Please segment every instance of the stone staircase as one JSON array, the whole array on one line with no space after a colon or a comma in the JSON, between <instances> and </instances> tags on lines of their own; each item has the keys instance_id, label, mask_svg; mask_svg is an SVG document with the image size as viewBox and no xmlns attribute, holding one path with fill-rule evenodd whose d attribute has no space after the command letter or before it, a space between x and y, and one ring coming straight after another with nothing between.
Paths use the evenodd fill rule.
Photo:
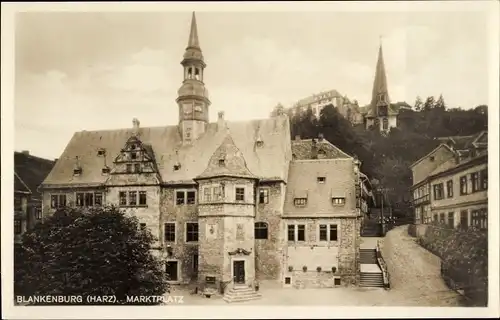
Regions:
<instances>
[{"instance_id":1,"label":"stone staircase","mask_svg":"<svg viewBox=\"0 0 500 320\"><path fill-rule=\"evenodd\" d=\"M363 264L377 264L376 249L366 249L360 248L360 263Z\"/></svg>"},{"instance_id":2,"label":"stone staircase","mask_svg":"<svg viewBox=\"0 0 500 320\"><path fill-rule=\"evenodd\" d=\"M384 287L383 275L377 262L376 249L360 248L360 264L362 264L361 268L360 279L360 287ZM363 270L368 270L364 272Z\"/></svg>"},{"instance_id":3,"label":"stone staircase","mask_svg":"<svg viewBox=\"0 0 500 320\"><path fill-rule=\"evenodd\" d=\"M259 299L261 298L261 294L257 292L252 288L247 286L234 286L236 287L229 288L225 293L222 299L228 303L237 302L241 302Z\"/></svg>"},{"instance_id":4,"label":"stone staircase","mask_svg":"<svg viewBox=\"0 0 500 320\"><path fill-rule=\"evenodd\" d=\"M382 272L381 271L378 273L371 273L373 272L367 273L363 273L363 271L360 275L360 287L375 287L382 288L384 287L383 278Z\"/></svg>"}]
</instances>

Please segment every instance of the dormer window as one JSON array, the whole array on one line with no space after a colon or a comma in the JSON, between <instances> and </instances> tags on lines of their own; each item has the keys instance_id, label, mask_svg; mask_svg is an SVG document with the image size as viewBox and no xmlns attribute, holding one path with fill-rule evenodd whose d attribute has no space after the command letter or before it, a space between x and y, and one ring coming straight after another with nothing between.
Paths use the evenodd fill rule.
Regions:
<instances>
[{"instance_id":1,"label":"dormer window","mask_svg":"<svg viewBox=\"0 0 500 320\"><path fill-rule=\"evenodd\" d=\"M81 175L82 171L82 168L75 168L73 171L73 175L76 176L77 176Z\"/></svg>"},{"instance_id":2,"label":"dormer window","mask_svg":"<svg viewBox=\"0 0 500 320\"><path fill-rule=\"evenodd\" d=\"M332 197L332 204L335 205L345 205L345 198L343 197Z\"/></svg>"},{"instance_id":3,"label":"dormer window","mask_svg":"<svg viewBox=\"0 0 500 320\"><path fill-rule=\"evenodd\" d=\"M110 168L109 167L105 167L103 168L102 169L102 174L109 174L110 172Z\"/></svg>"},{"instance_id":4,"label":"dormer window","mask_svg":"<svg viewBox=\"0 0 500 320\"><path fill-rule=\"evenodd\" d=\"M97 155L100 156L105 156L106 152L105 149L101 148L99 150L98 148Z\"/></svg>"},{"instance_id":5,"label":"dormer window","mask_svg":"<svg viewBox=\"0 0 500 320\"><path fill-rule=\"evenodd\" d=\"M131 149L134 150L136 149L136 145L135 144L131 144Z\"/></svg>"},{"instance_id":6,"label":"dormer window","mask_svg":"<svg viewBox=\"0 0 500 320\"><path fill-rule=\"evenodd\" d=\"M321 184L324 184L326 180L326 177L320 176L321 177L317 177L317 182Z\"/></svg>"},{"instance_id":7,"label":"dormer window","mask_svg":"<svg viewBox=\"0 0 500 320\"><path fill-rule=\"evenodd\" d=\"M264 143L261 139L258 139L256 142L256 147L263 147Z\"/></svg>"},{"instance_id":8,"label":"dormer window","mask_svg":"<svg viewBox=\"0 0 500 320\"><path fill-rule=\"evenodd\" d=\"M434 155L433 157L432 155L429 159L431 160L429 161L434 161L435 159Z\"/></svg>"},{"instance_id":9,"label":"dormer window","mask_svg":"<svg viewBox=\"0 0 500 320\"><path fill-rule=\"evenodd\" d=\"M225 159L219 159L218 163L220 167L226 166L225 165Z\"/></svg>"},{"instance_id":10,"label":"dormer window","mask_svg":"<svg viewBox=\"0 0 500 320\"><path fill-rule=\"evenodd\" d=\"M131 158L132 160L136 160L137 158L137 153L136 152L132 152L131 154Z\"/></svg>"},{"instance_id":11,"label":"dormer window","mask_svg":"<svg viewBox=\"0 0 500 320\"><path fill-rule=\"evenodd\" d=\"M297 206L305 206L307 203L307 198L295 198L294 201L294 205Z\"/></svg>"},{"instance_id":12,"label":"dormer window","mask_svg":"<svg viewBox=\"0 0 500 320\"><path fill-rule=\"evenodd\" d=\"M326 157L326 153L323 149L319 149L318 152L318 156L319 158L323 158Z\"/></svg>"},{"instance_id":13,"label":"dormer window","mask_svg":"<svg viewBox=\"0 0 500 320\"><path fill-rule=\"evenodd\" d=\"M175 165L174 163L173 169L174 167L174 171L176 171L180 170L181 166L181 164L180 163L176 163Z\"/></svg>"}]
</instances>

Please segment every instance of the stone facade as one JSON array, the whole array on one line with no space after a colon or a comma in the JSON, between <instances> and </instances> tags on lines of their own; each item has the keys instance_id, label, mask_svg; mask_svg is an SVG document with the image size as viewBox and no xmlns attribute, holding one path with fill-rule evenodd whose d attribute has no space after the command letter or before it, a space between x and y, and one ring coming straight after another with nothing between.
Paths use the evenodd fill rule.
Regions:
<instances>
[{"instance_id":1,"label":"stone facade","mask_svg":"<svg viewBox=\"0 0 500 320\"><path fill-rule=\"evenodd\" d=\"M75 134L57 164L43 183L43 209L46 216L55 211L51 206L52 195L63 195L67 206L89 206L116 205L128 214L136 216L142 227L149 228L156 238L154 254L164 261L171 283L194 284L201 288L208 286L223 287L230 283L251 287L262 281L282 286L286 284L289 266L294 266L299 286L333 286L338 277L344 285L356 283L359 253L359 222L363 193L358 192L360 180L359 163L323 138L291 143L289 118L281 112L271 119L236 122L225 121L222 111L216 123L209 123L208 110L210 103L203 79L205 65L197 37L196 22L193 14L189 44L183 59L184 77L177 101L179 109L179 124L174 126L141 128L135 118L132 130L83 131ZM290 224L304 225L307 240L288 241ZM294 204L296 196L304 191L309 194L308 205L299 208ZM300 273L304 263L308 263L307 276ZM334 266L337 273L330 273ZM318 265L323 271L317 272Z\"/></svg>"}]
</instances>

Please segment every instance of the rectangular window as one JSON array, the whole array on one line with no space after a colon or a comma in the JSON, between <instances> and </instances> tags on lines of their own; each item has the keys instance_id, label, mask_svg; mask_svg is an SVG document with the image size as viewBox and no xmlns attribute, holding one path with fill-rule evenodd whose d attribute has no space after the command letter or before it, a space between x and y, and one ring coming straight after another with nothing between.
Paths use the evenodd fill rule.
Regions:
<instances>
[{"instance_id":1,"label":"rectangular window","mask_svg":"<svg viewBox=\"0 0 500 320\"><path fill-rule=\"evenodd\" d=\"M294 205L297 206L305 206L307 203L307 198L295 198L294 201Z\"/></svg>"},{"instance_id":2,"label":"rectangular window","mask_svg":"<svg viewBox=\"0 0 500 320\"><path fill-rule=\"evenodd\" d=\"M145 191L140 191L139 194L139 205L145 206L146 204L147 206L147 192Z\"/></svg>"},{"instance_id":3,"label":"rectangular window","mask_svg":"<svg viewBox=\"0 0 500 320\"><path fill-rule=\"evenodd\" d=\"M196 192L194 191L188 191L187 194L187 204L195 204L196 202Z\"/></svg>"},{"instance_id":4,"label":"rectangular window","mask_svg":"<svg viewBox=\"0 0 500 320\"><path fill-rule=\"evenodd\" d=\"M133 165L131 164L126 164L126 172L128 173L132 173L133 171Z\"/></svg>"},{"instance_id":5,"label":"rectangular window","mask_svg":"<svg viewBox=\"0 0 500 320\"><path fill-rule=\"evenodd\" d=\"M297 228L298 232L297 233L297 241L305 241L305 225L298 225Z\"/></svg>"},{"instance_id":6,"label":"rectangular window","mask_svg":"<svg viewBox=\"0 0 500 320\"><path fill-rule=\"evenodd\" d=\"M332 200L332 204L335 205L344 205L345 203L345 198L341 197L333 197Z\"/></svg>"},{"instance_id":7,"label":"rectangular window","mask_svg":"<svg viewBox=\"0 0 500 320\"><path fill-rule=\"evenodd\" d=\"M129 191L129 203L127 203L131 206L136 206L137 204L137 192L135 191Z\"/></svg>"},{"instance_id":8,"label":"rectangular window","mask_svg":"<svg viewBox=\"0 0 500 320\"><path fill-rule=\"evenodd\" d=\"M223 197L222 186L217 186L213 187L213 196L214 194L213 200L215 201L219 201L223 199Z\"/></svg>"},{"instance_id":9,"label":"rectangular window","mask_svg":"<svg viewBox=\"0 0 500 320\"><path fill-rule=\"evenodd\" d=\"M175 233L176 229L175 226L176 226L175 222L171 222L169 223L165 223L164 228L164 232L165 242L175 242L176 237Z\"/></svg>"},{"instance_id":10,"label":"rectangular window","mask_svg":"<svg viewBox=\"0 0 500 320\"><path fill-rule=\"evenodd\" d=\"M327 231L328 233L327 225L320 225L319 228L319 240L322 241L327 241Z\"/></svg>"},{"instance_id":11,"label":"rectangular window","mask_svg":"<svg viewBox=\"0 0 500 320\"><path fill-rule=\"evenodd\" d=\"M17 211L22 211L22 198L17 196L14 199L14 210ZM55 200L51 200L51 203L55 202L53 201ZM51 196L54 197L54 195ZM54 206L51 207L54 208Z\"/></svg>"},{"instance_id":12,"label":"rectangular window","mask_svg":"<svg viewBox=\"0 0 500 320\"><path fill-rule=\"evenodd\" d=\"M443 191L443 183L441 183L433 185L434 198L435 200L439 200L443 199L444 196Z\"/></svg>"},{"instance_id":13,"label":"rectangular window","mask_svg":"<svg viewBox=\"0 0 500 320\"><path fill-rule=\"evenodd\" d=\"M84 206L84 193L76 193L76 206Z\"/></svg>"},{"instance_id":14,"label":"rectangular window","mask_svg":"<svg viewBox=\"0 0 500 320\"><path fill-rule=\"evenodd\" d=\"M445 213L440 213L440 223L443 224L445 223Z\"/></svg>"},{"instance_id":15,"label":"rectangular window","mask_svg":"<svg viewBox=\"0 0 500 320\"><path fill-rule=\"evenodd\" d=\"M198 223L186 223L186 242L197 242L198 240Z\"/></svg>"},{"instance_id":16,"label":"rectangular window","mask_svg":"<svg viewBox=\"0 0 500 320\"><path fill-rule=\"evenodd\" d=\"M467 182L467 178L466 176L462 176L461 178L460 176L460 195L466 195L468 193Z\"/></svg>"},{"instance_id":17,"label":"rectangular window","mask_svg":"<svg viewBox=\"0 0 500 320\"><path fill-rule=\"evenodd\" d=\"M211 200L212 188L210 187L205 187L204 190L204 202L210 202Z\"/></svg>"},{"instance_id":18,"label":"rectangular window","mask_svg":"<svg viewBox=\"0 0 500 320\"><path fill-rule=\"evenodd\" d=\"M471 173L471 190L472 192L476 192L480 190L480 183L479 176L478 172L474 172L476 173Z\"/></svg>"},{"instance_id":19,"label":"rectangular window","mask_svg":"<svg viewBox=\"0 0 500 320\"><path fill-rule=\"evenodd\" d=\"M448 225L450 228L454 228L454 212L449 212L448 215Z\"/></svg>"},{"instance_id":20,"label":"rectangular window","mask_svg":"<svg viewBox=\"0 0 500 320\"><path fill-rule=\"evenodd\" d=\"M94 206L93 205L93 198L94 194L92 193L85 193L85 206L88 207Z\"/></svg>"},{"instance_id":21,"label":"rectangular window","mask_svg":"<svg viewBox=\"0 0 500 320\"><path fill-rule=\"evenodd\" d=\"M137 153L135 152L131 152L130 155L131 160L136 160L137 158Z\"/></svg>"},{"instance_id":22,"label":"rectangular window","mask_svg":"<svg viewBox=\"0 0 500 320\"><path fill-rule=\"evenodd\" d=\"M66 196L65 194L61 194L59 195L52 195L51 198L51 208L55 208L64 207L66 206Z\"/></svg>"},{"instance_id":23,"label":"rectangular window","mask_svg":"<svg viewBox=\"0 0 500 320\"><path fill-rule=\"evenodd\" d=\"M338 239L337 225L333 224L331 226L330 224L330 229L329 240L332 241L337 241Z\"/></svg>"},{"instance_id":24,"label":"rectangular window","mask_svg":"<svg viewBox=\"0 0 500 320\"><path fill-rule=\"evenodd\" d=\"M236 201L244 201L245 199L245 189L240 187L237 187L236 190Z\"/></svg>"},{"instance_id":25,"label":"rectangular window","mask_svg":"<svg viewBox=\"0 0 500 320\"><path fill-rule=\"evenodd\" d=\"M326 177L317 177L317 182L323 184L326 182Z\"/></svg>"},{"instance_id":26,"label":"rectangular window","mask_svg":"<svg viewBox=\"0 0 500 320\"><path fill-rule=\"evenodd\" d=\"M127 196L126 192L121 191L120 193L119 191L119 202L120 206L126 206L127 204Z\"/></svg>"},{"instance_id":27,"label":"rectangular window","mask_svg":"<svg viewBox=\"0 0 500 320\"><path fill-rule=\"evenodd\" d=\"M265 188L261 188L263 189L259 189L259 203L261 204L265 204L269 203L269 189Z\"/></svg>"},{"instance_id":28,"label":"rectangular window","mask_svg":"<svg viewBox=\"0 0 500 320\"><path fill-rule=\"evenodd\" d=\"M36 219L40 220L41 218L42 220L42 212L41 208L35 208L35 211Z\"/></svg>"},{"instance_id":29,"label":"rectangular window","mask_svg":"<svg viewBox=\"0 0 500 320\"><path fill-rule=\"evenodd\" d=\"M134 171L135 173L139 173L141 172L140 165L141 164L136 164L138 163L134 164Z\"/></svg>"},{"instance_id":30,"label":"rectangular window","mask_svg":"<svg viewBox=\"0 0 500 320\"><path fill-rule=\"evenodd\" d=\"M181 205L185 204L185 191L177 191L176 194L176 203L177 205Z\"/></svg>"},{"instance_id":31,"label":"rectangular window","mask_svg":"<svg viewBox=\"0 0 500 320\"><path fill-rule=\"evenodd\" d=\"M255 223L254 234L254 238L262 240L263 239L267 239L268 237L268 227L267 223L263 222L257 222Z\"/></svg>"},{"instance_id":32,"label":"rectangular window","mask_svg":"<svg viewBox=\"0 0 500 320\"><path fill-rule=\"evenodd\" d=\"M14 220L14 234L18 235L22 233L22 221L20 220Z\"/></svg>"},{"instance_id":33,"label":"rectangular window","mask_svg":"<svg viewBox=\"0 0 500 320\"><path fill-rule=\"evenodd\" d=\"M453 196L453 180L450 180L446 182L447 190L447 196L448 198L452 198Z\"/></svg>"},{"instance_id":34,"label":"rectangular window","mask_svg":"<svg viewBox=\"0 0 500 320\"><path fill-rule=\"evenodd\" d=\"M295 225L288 225L287 228L287 240L290 241L295 241Z\"/></svg>"},{"instance_id":35,"label":"rectangular window","mask_svg":"<svg viewBox=\"0 0 500 320\"><path fill-rule=\"evenodd\" d=\"M102 206L102 200L103 202L102 193L98 192L96 194L95 192L95 197L94 202L95 200L95 206Z\"/></svg>"},{"instance_id":36,"label":"rectangular window","mask_svg":"<svg viewBox=\"0 0 500 320\"><path fill-rule=\"evenodd\" d=\"M438 215L436 214L434 214L433 219L434 217L434 222L438 222Z\"/></svg>"},{"instance_id":37,"label":"rectangular window","mask_svg":"<svg viewBox=\"0 0 500 320\"><path fill-rule=\"evenodd\" d=\"M468 221L468 211L466 210L462 210L460 213L460 227L463 229L467 229L469 224Z\"/></svg>"},{"instance_id":38,"label":"rectangular window","mask_svg":"<svg viewBox=\"0 0 500 320\"><path fill-rule=\"evenodd\" d=\"M487 190L488 188L488 173L487 169L484 169L480 171L480 184L481 190Z\"/></svg>"}]
</instances>

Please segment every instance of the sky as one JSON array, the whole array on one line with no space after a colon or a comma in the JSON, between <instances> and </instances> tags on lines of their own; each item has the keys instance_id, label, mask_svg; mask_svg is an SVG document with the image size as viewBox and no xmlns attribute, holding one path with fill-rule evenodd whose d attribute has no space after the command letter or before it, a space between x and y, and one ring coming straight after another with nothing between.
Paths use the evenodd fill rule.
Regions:
<instances>
[{"instance_id":1,"label":"sky","mask_svg":"<svg viewBox=\"0 0 500 320\"><path fill-rule=\"evenodd\" d=\"M488 103L488 16L483 12L471 11L464 7L464 11L425 11L389 12L379 11L337 12L333 11L303 12L267 11L197 12L198 35L207 66L204 79L211 98L210 117L214 122L218 111L224 111L227 120L241 120L268 117L271 110L279 103L287 106L314 93L334 89L365 106L370 101L378 48L382 42L391 101L414 103L416 97L438 96L442 94L448 106L469 108ZM183 76L181 60L188 41L191 11L125 12L97 12L31 12L17 13L15 19L14 149L18 151L29 150L31 154L50 159L59 158L75 131L124 128L131 127L133 118L138 118L144 127L178 124L178 108L175 101Z\"/></svg>"}]
</instances>

